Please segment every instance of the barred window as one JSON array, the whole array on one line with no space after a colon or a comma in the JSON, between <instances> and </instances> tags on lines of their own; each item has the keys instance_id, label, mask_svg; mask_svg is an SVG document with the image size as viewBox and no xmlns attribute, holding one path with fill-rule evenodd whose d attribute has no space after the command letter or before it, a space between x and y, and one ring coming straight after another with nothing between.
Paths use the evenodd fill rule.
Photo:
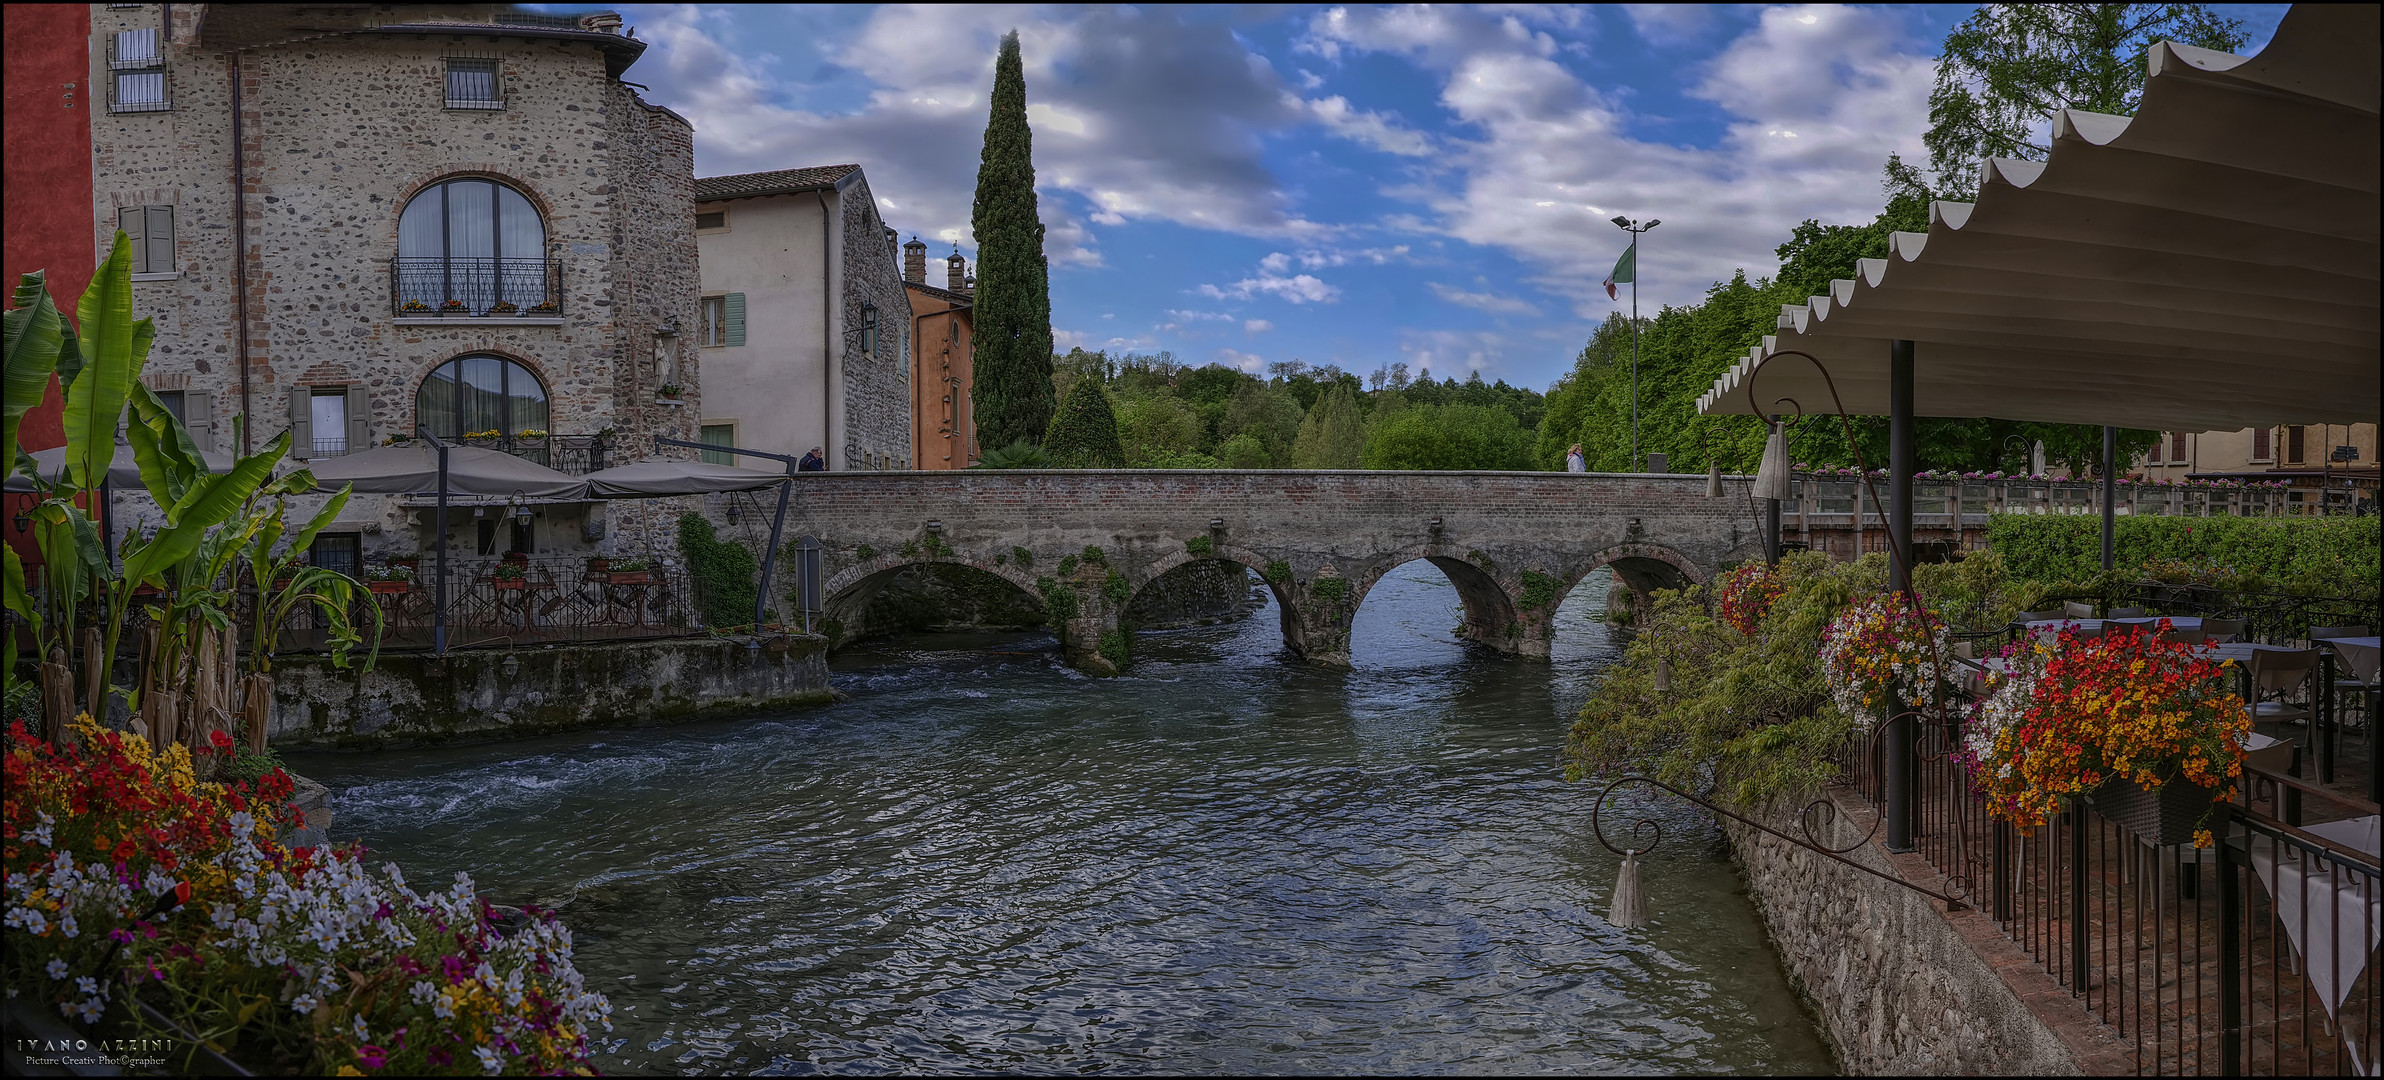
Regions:
<instances>
[{"instance_id":1,"label":"barred window","mask_svg":"<svg viewBox=\"0 0 2384 1080\"><path fill-rule=\"evenodd\" d=\"M450 58L447 60L445 102L446 108L465 109L503 109L503 103L500 92L497 61L489 58Z\"/></svg>"},{"instance_id":2,"label":"barred window","mask_svg":"<svg viewBox=\"0 0 2384 1080\"><path fill-rule=\"evenodd\" d=\"M109 64L111 75L110 109L114 113L170 110L166 72L157 27L117 32L112 37Z\"/></svg>"}]
</instances>

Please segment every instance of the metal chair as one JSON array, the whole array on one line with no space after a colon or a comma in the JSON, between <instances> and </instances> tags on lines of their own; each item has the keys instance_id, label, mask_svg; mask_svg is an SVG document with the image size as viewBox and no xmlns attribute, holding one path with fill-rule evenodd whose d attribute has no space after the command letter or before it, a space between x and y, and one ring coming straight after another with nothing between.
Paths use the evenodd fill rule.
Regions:
<instances>
[{"instance_id":1,"label":"metal chair","mask_svg":"<svg viewBox=\"0 0 2384 1080\"><path fill-rule=\"evenodd\" d=\"M2206 641L2213 643L2224 643L2242 634L2248 626L2248 619L2215 619L2205 618L2200 625Z\"/></svg>"},{"instance_id":2,"label":"metal chair","mask_svg":"<svg viewBox=\"0 0 2384 1080\"><path fill-rule=\"evenodd\" d=\"M2343 667L2338 663L2337 676L2332 683L2336 701L2350 706L2365 714L2367 694L2374 688L2354 676L2347 677ZM2306 638L2313 643L2326 640L2372 636L2375 632L2371 627L2363 625L2311 627Z\"/></svg>"},{"instance_id":3,"label":"metal chair","mask_svg":"<svg viewBox=\"0 0 2384 1080\"><path fill-rule=\"evenodd\" d=\"M2021 611L2014 618L2015 622L2023 624L2031 622L2047 621L2065 618L2064 612L2059 610L2048 610L2044 611Z\"/></svg>"},{"instance_id":4,"label":"metal chair","mask_svg":"<svg viewBox=\"0 0 2384 1080\"><path fill-rule=\"evenodd\" d=\"M2318 658L2317 650L2284 651L2263 649L2253 653L2248 666L2252 685L2253 701L2249 708L2254 722L2313 724L2315 714L2314 703L2306 698L2300 705L2287 700L2296 693L2310 689Z\"/></svg>"},{"instance_id":5,"label":"metal chair","mask_svg":"<svg viewBox=\"0 0 2384 1080\"><path fill-rule=\"evenodd\" d=\"M2088 619L2095 618L2095 610L2094 605L2088 603L2073 601L2063 603L2064 613L2063 617L2075 619Z\"/></svg>"}]
</instances>

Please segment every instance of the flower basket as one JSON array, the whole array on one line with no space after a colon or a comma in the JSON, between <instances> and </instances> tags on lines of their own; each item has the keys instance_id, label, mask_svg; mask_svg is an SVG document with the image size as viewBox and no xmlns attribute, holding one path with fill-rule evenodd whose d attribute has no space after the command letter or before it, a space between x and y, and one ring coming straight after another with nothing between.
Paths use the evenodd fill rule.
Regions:
<instances>
[{"instance_id":1,"label":"flower basket","mask_svg":"<svg viewBox=\"0 0 2384 1080\"><path fill-rule=\"evenodd\" d=\"M2089 799L2096 810L2110 822L2155 845L2165 846L2193 842L2198 825L2209 811L2218 793L2215 788L2195 785L2179 780L2166 783L2149 792L2126 778L2115 778L2096 788Z\"/></svg>"},{"instance_id":2,"label":"flower basket","mask_svg":"<svg viewBox=\"0 0 2384 1080\"><path fill-rule=\"evenodd\" d=\"M500 301L490 306L489 313L493 315L510 315L517 314L520 310L519 305L509 301Z\"/></svg>"},{"instance_id":3,"label":"flower basket","mask_svg":"<svg viewBox=\"0 0 2384 1080\"><path fill-rule=\"evenodd\" d=\"M607 583L613 585L648 585L653 583L653 576L651 571L631 571L629 572L610 572L606 574Z\"/></svg>"},{"instance_id":4,"label":"flower basket","mask_svg":"<svg viewBox=\"0 0 2384 1080\"><path fill-rule=\"evenodd\" d=\"M523 578L513 578L491 577L490 581L493 587L500 590L518 590L527 587L527 581Z\"/></svg>"},{"instance_id":5,"label":"flower basket","mask_svg":"<svg viewBox=\"0 0 2384 1080\"><path fill-rule=\"evenodd\" d=\"M411 582L402 580L377 580L368 582L368 587L371 593L378 595L403 594L410 591Z\"/></svg>"},{"instance_id":6,"label":"flower basket","mask_svg":"<svg viewBox=\"0 0 2384 1080\"><path fill-rule=\"evenodd\" d=\"M468 314L468 308L461 300L446 300L439 309L442 314Z\"/></svg>"}]
</instances>

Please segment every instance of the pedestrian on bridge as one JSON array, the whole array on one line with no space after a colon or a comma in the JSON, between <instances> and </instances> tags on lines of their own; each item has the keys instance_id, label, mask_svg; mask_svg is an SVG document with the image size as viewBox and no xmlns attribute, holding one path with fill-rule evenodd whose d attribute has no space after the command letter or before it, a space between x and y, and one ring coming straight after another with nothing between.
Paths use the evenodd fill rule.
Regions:
<instances>
[{"instance_id":1,"label":"pedestrian on bridge","mask_svg":"<svg viewBox=\"0 0 2384 1080\"><path fill-rule=\"evenodd\" d=\"M1586 473L1586 460L1581 444L1575 443L1568 449L1566 460L1566 471L1572 473Z\"/></svg>"},{"instance_id":2,"label":"pedestrian on bridge","mask_svg":"<svg viewBox=\"0 0 2384 1080\"><path fill-rule=\"evenodd\" d=\"M826 464L822 447L814 447L801 458L798 467L798 471L826 471Z\"/></svg>"}]
</instances>

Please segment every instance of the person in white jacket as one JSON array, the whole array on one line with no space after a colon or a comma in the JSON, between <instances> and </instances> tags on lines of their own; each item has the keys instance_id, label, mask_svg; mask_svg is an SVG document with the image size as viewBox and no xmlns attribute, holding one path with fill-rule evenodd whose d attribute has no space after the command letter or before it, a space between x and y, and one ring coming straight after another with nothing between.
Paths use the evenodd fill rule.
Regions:
<instances>
[{"instance_id":1,"label":"person in white jacket","mask_svg":"<svg viewBox=\"0 0 2384 1080\"><path fill-rule=\"evenodd\" d=\"M1582 446L1576 443L1569 448L1566 459L1566 471L1573 473L1586 473L1586 461Z\"/></svg>"}]
</instances>

